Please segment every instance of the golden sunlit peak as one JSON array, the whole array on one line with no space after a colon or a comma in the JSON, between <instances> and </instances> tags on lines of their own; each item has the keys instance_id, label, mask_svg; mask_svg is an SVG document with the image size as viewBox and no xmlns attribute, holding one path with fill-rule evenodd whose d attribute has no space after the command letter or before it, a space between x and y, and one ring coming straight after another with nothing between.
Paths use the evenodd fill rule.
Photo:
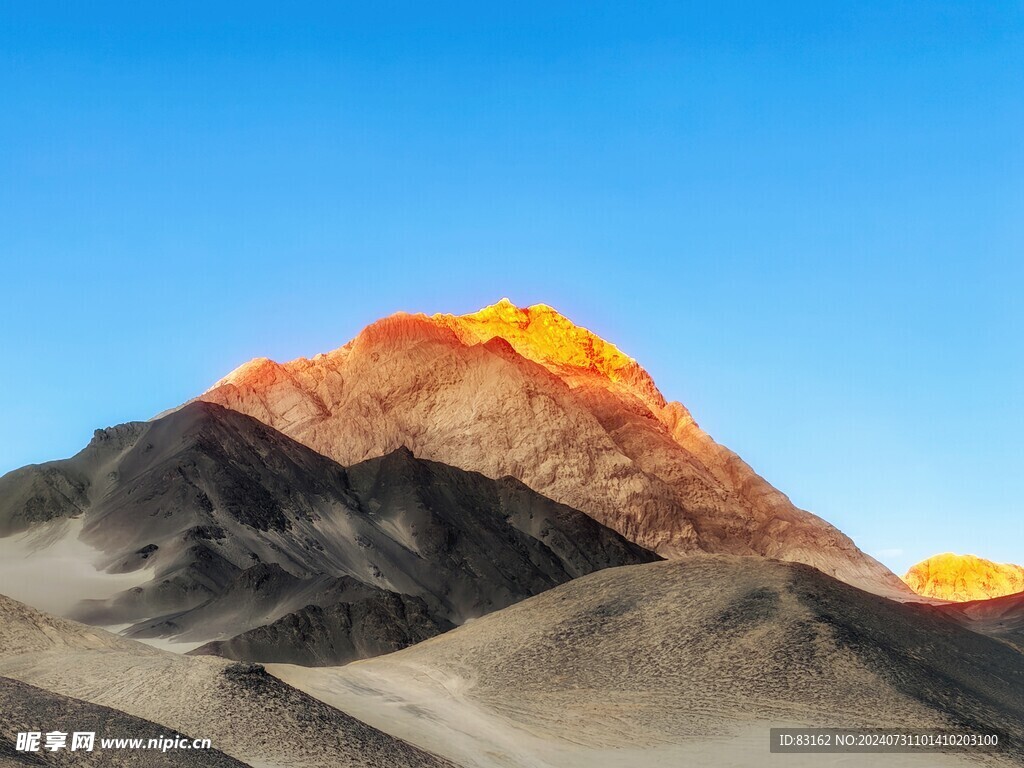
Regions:
<instances>
[{"instance_id":1,"label":"golden sunlit peak","mask_svg":"<svg viewBox=\"0 0 1024 768\"><path fill-rule=\"evenodd\" d=\"M903 578L910 588L919 595L958 602L988 599L1024 592L1024 567L1011 564L997 563L972 555L960 555L952 553L943 553L924 560L911 568Z\"/></svg>"},{"instance_id":2,"label":"golden sunlit peak","mask_svg":"<svg viewBox=\"0 0 1024 768\"><path fill-rule=\"evenodd\" d=\"M593 332L576 324L546 304L536 304L526 308L519 308L506 297L474 313L458 316L445 314L434 315L434 321L451 328L465 344L483 343L496 337L506 340L521 355L546 367L563 378L567 375L597 374L615 389L633 394L652 409L661 408L666 404L648 374L631 358Z\"/></svg>"},{"instance_id":3,"label":"golden sunlit peak","mask_svg":"<svg viewBox=\"0 0 1024 768\"><path fill-rule=\"evenodd\" d=\"M671 430L693 422L686 410L674 403L670 409L647 372L633 359L593 332L575 324L549 305L539 303L522 309L506 297L494 304L467 315L436 314L431 317L399 312L369 325L353 341L329 353L279 364L266 358L258 358L245 363L214 384L210 390L231 386L261 391L275 385L302 389L294 377L311 375L319 381L343 364L348 355L360 345L400 344L404 338L425 339L474 346L496 339L504 340L517 354L544 367L571 387L598 387L622 397L635 398Z\"/></svg>"},{"instance_id":4,"label":"golden sunlit peak","mask_svg":"<svg viewBox=\"0 0 1024 768\"><path fill-rule=\"evenodd\" d=\"M503 297L499 301L472 314L463 316L463 318L473 317L478 319L491 318L510 323L521 323L528 322L529 310L521 309L510 301L507 297ZM539 307L544 305L535 305Z\"/></svg>"},{"instance_id":5,"label":"golden sunlit peak","mask_svg":"<svg viewBox=\"0 0 1024 768\"><path fill-rule=\"evenodd\" d=\"M532 351L537 360L608 372L637 363L622 352L618 348L585 328L578 326L549 305L537 303L523 310L504 297L499 301L474 313L460 316L439 315L434 318L456 320L462 328L471 332L482 342L499 335L517 347L522 346L525 350Z\"/></svg>"}]
</instances>

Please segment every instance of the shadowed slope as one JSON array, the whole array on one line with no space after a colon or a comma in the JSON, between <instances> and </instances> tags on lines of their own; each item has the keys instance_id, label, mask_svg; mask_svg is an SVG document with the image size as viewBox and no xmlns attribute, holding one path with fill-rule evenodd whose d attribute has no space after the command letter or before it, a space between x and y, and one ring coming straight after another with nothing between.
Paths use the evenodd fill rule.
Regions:
<instances>
[{"instance_id":1,"label":"shadowed slope","mask_svg":"<svg viewBox=\"0 0 1024 768\"><path fill-rule=\"evenodd\" d=\"M19 470L0 479L0 529L10 532L60 524L60 516L82 521L81 539L103 553L97 565L114 573L139 573L139 585L105 599L79 604L73 617L100 625L131 624L129 635L142 637L169 636L192 642L227 638L267 624L258 641L208 647L252 660L316 657L323 663L341 663L361 654L391 651L599 568L650 561L658 558L581 513L547 499L509 478L497 480L416 458L404 447L348 470L249 416L199 401L153 422L100 430L88 448L72 459ZM297 628L317 628L307 650L297 646ZM331 622L308 621L314 615L335 617ZM74 503L61 489L78 488Z\"/></svg>"},{"instance_id":2,"label":"shadowed slope","mask_svg":"<svg viewBox=\"0 0 1024 768\"><path fill-rule=\"evenodd\" d=\"M188 653L194 655L214 655L237 660L290 663L311 666L335 665L399 650L450 629L453 625L430 616L422 600L392 593L383 594L351 603L340 602L325 607L310 605L286 615L267 625L251 629L227 640L210 642Z\"/></svg>"}]
</instances>

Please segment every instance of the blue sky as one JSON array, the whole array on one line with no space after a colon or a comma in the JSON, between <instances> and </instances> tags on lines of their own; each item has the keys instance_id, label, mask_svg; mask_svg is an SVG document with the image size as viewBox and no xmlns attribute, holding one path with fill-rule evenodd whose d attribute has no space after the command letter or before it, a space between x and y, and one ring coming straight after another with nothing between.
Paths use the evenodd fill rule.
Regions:
<instances>
[{"instance_id":1,"label":"blue sky","mask_svg":"<svg viewBox=\"0 0 1024 768\"><path fill-rule=\"evenodd\" d=\"M396 310L468 312L506 295L519 304L548 303L615 342L649 369L667 396L687 403L700 423L804 507L823 515L896 570L938 551L968 551L998 560L1024 562L1024 354L1024 7L1019 3L525 3L219 4L59 3L3 3L0 18L0 320L0 470L72 454L101 426L150 416L195 394L240 362L262 354L281 360L337 347L373 319Z\"/></svg>"}]
</instances>

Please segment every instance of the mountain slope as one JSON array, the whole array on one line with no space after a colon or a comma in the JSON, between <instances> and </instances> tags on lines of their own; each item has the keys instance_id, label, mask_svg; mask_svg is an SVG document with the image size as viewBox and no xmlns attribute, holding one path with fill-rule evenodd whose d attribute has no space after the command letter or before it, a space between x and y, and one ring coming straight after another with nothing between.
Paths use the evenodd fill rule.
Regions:
<instances>
[{"instance_id":1,"label":"mountain slope","mask_svg":"<svg viewBox=\"0 0 1024 768\"><path fill-rule=\"evenodd\" d=\"M174 750L162 753L138 749L101 749L100 738L141 739L145 742L152 738L171 737L171 732L164 726L111 709L57 694L4 677L0 677L0 766L12 765L81 766L88 768L103 766L182 768L242 768L246 765L215 749L187 750ZM76 732L92 732L97 735L93 750L21 752L16 750L17 733L39 731L44 726L43 732L58 731L68 734Z\"/></svg>"},{"instance_id":2,"label":"mountain slope","mask_svg":"<svg viewBox=\"0 0 1024 768\"><path fill-rule=\"evenodd\" d=\"M315 671L272 664L271 673L371 723L388 724L391 732L477 768L500 766L750 765L768 763L768 725L898 728L951 728L1003 733L1011 743L1000 764L1018 764L1024 757L1024 655L1003 644L964 629L932 606L899 603L863 592L801 564L704 554L655 564L605 570L582 578L403 651L338 668ZM946 758L934 753L925 756L863 755L858 765L941 765ZM779 755L778 765L825 765L824 756ZM948 760L972 764L972 757Z\"/></svg>"},{"instance_id":3,"label":"mountain slope","mask_svg":"<svg viewBox=\"0 0 1024 768\"><path fill-rule=\"evenodd\" d=\"M96 629L48 615L0 595L0 677L11 678L64 697L72 697L160 725L153 738L175 731L211 740L213 747L240 761L268 768L279 766L317 768L327 765L357 768L391 768L396 765L429 768L451 767L449 763L374 729L268 676L260 666L234 664L220 659L188 657L158 650ZM13 712L0 709L0 722L17 723ZM135 726L124 716L109 723L112 727ZM24 703L30 692L20 691L17 699Z\"/></svg>"},{"instance_id":4,"label":"mountain slope","mask_svg":"<svg viewBox=\"0 0 1024 768\"><path fill-rule=\"evenodd\" d=\"M942 611L969 629L985 634L1013 645L1024 652L1024 592L1001 597L967 602L953 603L941 606Z\"/></svg>"},{"instance_id":5,"label":"mountain slope","mask_svg":"<svg viewBox=\"0 0 1024 768\"><path fill-rule=\"evenodd\" d=\"M208 643L190 652L194 655L214 655L232 659L290 663L311 666L322 666L343 664L355 659L367 658L395 651L422 641L451 628L450 624L442 623L430 616L422 601L393 593L384 593L379 596L352 603L336 603L325 607L310 605L266 625L251 629L227 640Z\"/></svg>"},{"instance_id":6,"label":"mountain slope","mask_svg":"<svg viewBox=\"0 0 1024 768\"><path fill-rule=\"evenodd\" d=\"M171 636L183 641L226 639L312 607L348 616L378 617L380 607L403 606L393 617L411 622L399 629L381 625L376 639L357 626L351 638L337 638L340 648L393 650L398 640L413 642L601 567L650 561L657 558L581 513L550 501L511 479L496 480L419 459L403 448L348 470L251 417L200 401L152 422L100 430L88 447L72 459L19 470L0 479L0 530L11 533L61 524L61 515L81 523L80 539L102 553L98 566L111 572L140 574L139 585L105 599L80 603L73 615L96 625L132 624L128 634L144 637ZM349 660L335 654L328 657L334 663Z\"/></svg>"},{"instance_id":7,"label":"mountain slope","mask_svg":"<svg viewBox=\"0 0 1024 768\"><path fill-rule=\"evenodd\" d=\"M398 314L370 325L351 342L332 352L280 365L264 358L247 363L214 385L200 398L250 415L345 465L407 445L418 456L498 477L513 476L544 495L582 511L631 540L668 557L703 550L801 561L874 591L909 597L911 591L882 565L858 550L851 540L818 517L798 509L733 453L704 434L681 404L666 402L645 370L619 350L542 304L522 310L505 301L468 316Z\"/></svg>"},{"instance_id":8,"label":"mountain slope","mask_svg":"<svg viewBox=\"0 0 1024 768\"><path fill-rule=\"evenodd\" d=\"M903 579L917 594L938 599L962 602L1002 597L1024 591L1024 567L1018 565L997 563L971 555L959 555L951 553L944 553L927 559L910 568Z\"/></svg>"}]
</instances>

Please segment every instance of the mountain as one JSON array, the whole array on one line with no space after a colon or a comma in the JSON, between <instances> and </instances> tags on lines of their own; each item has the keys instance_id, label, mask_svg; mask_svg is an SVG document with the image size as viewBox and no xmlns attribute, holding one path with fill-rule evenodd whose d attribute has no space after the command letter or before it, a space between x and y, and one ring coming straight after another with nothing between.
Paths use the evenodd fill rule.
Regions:
<instances>
[{"instance_id":1,"label":"mountain","mask_svg":"<svg viewBox=\"0 0 1024 768\"><path fill-rule=\"evenodd\" d=\"M946 553L931 557L910 568L903 579L918 595L959 602L982 600L1024 592L1024 568L1018 565L997 563L971 555L961 555Z\"/></svg>"},{"instance_id":2,"label":"mountain","mask_svg":"<svg viewBox=\"0 0 1024 768\"><path fill-rule=\"evenodd\" d=\"M700 551L763 556L807 563L853 584L898 597L911 596L907 586L834 527L794 505L738 457L703 433L683 405L665 400L646 371L617 348L543 304L521 309L506 301L465 316L397 314L368 326L353 341L331 352L282 364L265 359L251 360L215 384L201 399L250 415L324 455L347 465L406 446L420 457L479 472L493 478L512 476L541 494L582 511L636 543L669 557Z\"/></svg>"},{"instance_id":3,"label":"mountain","mask_svg":"<svg viewBox=\"0 0 1024 768\"><path fill-rule=\"evenodd\" d=\"M76 523L81 541L96 550L99 570L135 577L136 585L100 599L81 601L70 615L94 625L131 625L125 632L134 637L173 637L180 641L225 640L265 625L256 643L251 636L205 650L222 649L238 658L258 660L243 649L277 660L312 658L339 664L359 655L393 650L602 567L653 561L655 556L579 512L546 499L512 478L495 479L416 458L404 447L347 469L247 415L198 401L153 422L128 424L98 431L90 445L72 459L23 468L0 478L0 532L11 536ZM310 648L295 646L295 623L308 622ZM29 560L40 554L28 547Z\"/></svg>"},{"instance_id":4,"label":"mountain","mask_svg":"<svg viewBox=\"0 0 1024 768\"><path fill-rule=\"evenodd\" d=\"M320 768L327 765L354 768L455 768L451 764L373 728L280 682L258 665L240 664L206 657L194 658L164 651L93 628L46 614L0 595L0 700L12 702L0 708L0 745L27 722L45 731L61 722L102 725L96 738L128 731L153 738L177 732L211 740L213 747L231 758L216 760L213 752L206 761L174 761L149 753L150 760L132 760L120 753L108 755L101 765L234 765L238 761L262 768ZM40 718L64 701L70 709L54 713L54 720ZM80 712L82 721L69 717Z\"/></svg>"},{"instance_id":5,"label":"mountain","mask_svg":"<svg viewBox=\"0 0 1024 768\"><path fill-rule=\"evenodd\" d=\"M405 650L343 667L314 670L270 664L269 672L318 698L398 736L472 768L603 768L650 765L873 765L979 765L977 754L768 755L768 728L790 726L951 730L1003 734L1004 749L984 765L1020 765L1024 757L1024 655L1007 645L965 629L934 606L893 601L864 592L801 564L723 555L696 555L666 562L604 570L566 584Z\"/></svg>"}]
</instances>

